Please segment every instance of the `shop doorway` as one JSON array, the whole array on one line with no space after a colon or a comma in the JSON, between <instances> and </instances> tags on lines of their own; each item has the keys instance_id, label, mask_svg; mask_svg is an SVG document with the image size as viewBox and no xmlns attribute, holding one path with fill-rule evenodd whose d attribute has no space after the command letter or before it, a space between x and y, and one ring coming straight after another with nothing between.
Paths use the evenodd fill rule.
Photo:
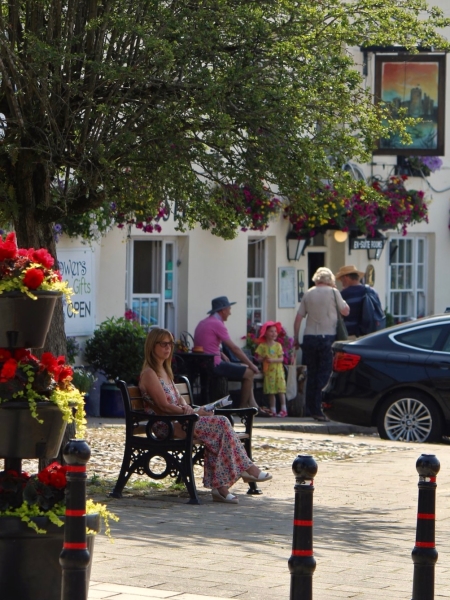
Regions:
<instances>
[{"instance_id":1,"label":"shop doorway","mask_svg":"<svg viewBox=\"0 0 450 600\"><path fill-rule=\"evenodd\" d=\"M319 267L325 267L325 252L313 252L309 251L307 255L308 259L308 289L314 286L314 282L312 281L312 277Z\"/></svg>"}]
</instances>

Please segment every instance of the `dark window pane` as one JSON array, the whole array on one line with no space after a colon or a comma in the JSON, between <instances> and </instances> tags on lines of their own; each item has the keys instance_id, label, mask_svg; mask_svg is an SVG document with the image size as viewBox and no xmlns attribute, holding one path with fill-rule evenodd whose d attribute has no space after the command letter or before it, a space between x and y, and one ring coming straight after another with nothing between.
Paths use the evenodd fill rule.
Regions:
<instances>
[{"instance_id":1,"label":"dark window pane","mask_svg":"<svg viewBox=\"0 0 450 600\"><path fill-rule=\"evenodd\" d=\"M431 350L433 349L442 330L440 326L436 326L432 327L428 327L400 334L395 336L396 341L414 347Z\"/></svg>"},{"instance_id":2,"label":"dark window pane","mask_svg":"<svg viewBox=\"0 0 450 600\"><path fill-rule=\"evenodd\" d=\"M162 243L159 241L134 241L133 271L133 293L138 294L142 294L161 293L161 255Z\"/></svg>"}]
</instances>

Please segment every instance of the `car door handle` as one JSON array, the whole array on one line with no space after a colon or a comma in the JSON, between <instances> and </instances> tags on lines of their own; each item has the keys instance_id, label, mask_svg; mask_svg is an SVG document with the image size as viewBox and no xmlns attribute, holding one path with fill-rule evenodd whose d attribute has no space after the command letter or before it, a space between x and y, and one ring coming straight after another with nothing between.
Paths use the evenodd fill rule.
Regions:
<instances>
[{"instance_id":1,"label":"car door handle","mask_svg":"<svg viewBox=\"0 0 450 600\"><path fill-rule=\"evenodd\" d=\"M450 362L437 362L436 364L440 369L447 370L450 368Z\"/></svg>"}]
</instances>

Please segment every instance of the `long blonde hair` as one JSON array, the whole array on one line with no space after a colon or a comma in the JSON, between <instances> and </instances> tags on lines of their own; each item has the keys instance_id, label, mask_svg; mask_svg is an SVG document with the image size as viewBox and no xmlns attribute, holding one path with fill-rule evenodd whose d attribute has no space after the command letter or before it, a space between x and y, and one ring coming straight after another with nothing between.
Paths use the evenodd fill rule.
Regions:
<instances>
[{"instance_id":1,"label":"long blonde hair","mask_svg":"<svg viewBox=\"0 0 450 600\"><path fill-rule=\"evenodd\" d=\"M161 328L152 328L147 335L144 348L144 362L141 370L143 370L148 367L152 368L158 374L159 364L155 356L155 347L158 342L164 341L164 339L168 337L173 343L174 339L172 334L169 330ZM173 379L173 373L171 365L174 349L173 345L171 352L168 358L163 363L163 367L171 379Z\"/></svg>"}]
</instances>

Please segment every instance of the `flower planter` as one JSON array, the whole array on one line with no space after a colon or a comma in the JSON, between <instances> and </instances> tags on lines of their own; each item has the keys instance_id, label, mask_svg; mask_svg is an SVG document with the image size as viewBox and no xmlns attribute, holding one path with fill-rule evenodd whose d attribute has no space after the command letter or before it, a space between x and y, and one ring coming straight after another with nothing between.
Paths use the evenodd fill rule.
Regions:
<instances>
[{"instance_id":1,"label":"flower planter","mask_svg":"<svg viewBox=\"0 0 450 600\"><path fill-rule=\"evenodd\" d=\"M34 300L20 292L5 292L0 295L0 348L12 347L29 348L39 348L44 346L46 337L50 324L57 299L62 296L62 292L40 291L34 291L33 294L37 296L39 300Z\"/></svg>"},{"instance_id":2,"label":"flower planter","mask_svg":"<svg viewBox=\"0 0 450 600\"><path fill-rule=\"evenodd\" d=\"M125 416L122 395L119 389L115 384L107 383L102 383L100 390L100 416L110 418L122 418Z\"/></svg>"},{"instance_id":3,"label":"flower planter","mask_svg":"<svg viewBox=\"0 0 450 600\"><path fill-rule=\"evenodd\" d=\"M62 413L57 405L47 402L37 402L38 414L43 423L39 423L36 419L32 417L28 402L13 402L0 403L0 457L17 458L52 458L57 456L67 424L63 419Z\"/></svg>"},{"instance_id":4,"label":"flower planter","mask_svg":"<svg viewBox=\"0 0 450 600\"><path fill-rule=\"evenodd\" d=\"M62 571L59 561L59 557L62 550L64 537L64 527L58 527L50 522L47 517L36 517L32 519L41 528L47 530L47 534L38 534L29 527L17 517L0 517L0 587L2 600L61 600L61 592ZM99 532L100 527L99 514L87 515L87 527L91 530ZM87 587L89 582L95 536L89 533L87 542L91 559L87 571Z\"/></svg>"}]
</instances>

